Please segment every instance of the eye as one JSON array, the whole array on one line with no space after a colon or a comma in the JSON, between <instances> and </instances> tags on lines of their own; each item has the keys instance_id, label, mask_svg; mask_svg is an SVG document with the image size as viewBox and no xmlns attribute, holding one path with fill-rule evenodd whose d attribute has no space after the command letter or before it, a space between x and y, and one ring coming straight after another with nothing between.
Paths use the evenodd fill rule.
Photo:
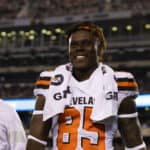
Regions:
<instances>
[{"instance_id":1,"label":"eye","mask_svg":"<svg viewBox=\"0 0 150 150\"><path fill-rule=\"evenodd\" d=\"M95 44L90 40L83 40L81 41L72 41L70 44L70 48L75 49L81 47L90 47Z\"/></svg>"},{"instance_id":2,"label":"eye","mask_svg":"<svg viewBox=\"0 0 150 150\"><path fill-rule=\"evenodd\" d=\"M76 48L78 45L78 43L76 42L71 42L70 47L72 48Z\"/></svg>"},{"instance_id":3,"label":"eye","mask_svg":"<svg viewBox=\"0 0 150 150\"><path fill-rule=\"evenodd\" d=\"M88 40L84 40L83 42L82 40L82 46L91 46L93 44L92 41Z\"/></svg>"}]
</instances>

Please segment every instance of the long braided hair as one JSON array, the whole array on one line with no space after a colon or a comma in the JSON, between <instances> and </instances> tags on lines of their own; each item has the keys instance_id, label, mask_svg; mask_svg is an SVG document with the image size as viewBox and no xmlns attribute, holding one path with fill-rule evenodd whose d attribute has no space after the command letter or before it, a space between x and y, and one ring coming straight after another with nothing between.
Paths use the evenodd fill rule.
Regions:
<instances>
[{"instance_id":1,"label":"long braided hair","mask_svg":"<svg viewBox=\"0 0 150 150\"><path fill-rule=\"evenodd\" d=\"M67 40L68 42L70 35L71 37L71 34L79 30L84 30L89 31L96 35L100 41L99 52L100 56L99 54L99 60L100 62L103 61L103 53L107 46L106 40L104 36L103 31L101 27L97 25L89 23L81 23L79 24L73 25L67 32Z\"/></svg>"}]
</instances>

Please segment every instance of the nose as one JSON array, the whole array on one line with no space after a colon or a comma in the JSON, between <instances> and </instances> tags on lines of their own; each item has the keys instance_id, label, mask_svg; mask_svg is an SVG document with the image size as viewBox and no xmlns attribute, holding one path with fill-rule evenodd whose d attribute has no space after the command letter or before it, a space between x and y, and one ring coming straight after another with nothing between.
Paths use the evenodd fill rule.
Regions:
<instances>
[{"instance_id":1,"label":"nose","mask_svg":"<svg viewBox=\"0 0 150 150\"><path fill-rule=\"evenodd\" d=\"M86 46L83 42L78 42L76 50L79 51L84 51Z\"/></svg>"}]
</instances>

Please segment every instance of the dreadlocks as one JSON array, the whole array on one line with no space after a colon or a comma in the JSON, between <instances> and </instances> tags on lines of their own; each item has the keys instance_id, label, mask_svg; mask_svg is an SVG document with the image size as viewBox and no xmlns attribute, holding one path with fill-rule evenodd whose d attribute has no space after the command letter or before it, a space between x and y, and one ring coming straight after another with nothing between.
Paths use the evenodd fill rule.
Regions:
<instances>
[{"instance_id":1,"label":"dreadlocks","mask_svg":"<svg viewBox=\"0 0 150 150\"><path fill-rule=\"evenodd\" d=\"M100 45L99 50L100 52L99 61L102 61L103 59L103 52L106 48L107 47L106 40L103 33L102 28L97 25L94 25L90 23L79 23L81 24L77 24L71 27L67 32L67 39L68 41L70 37L72 33L73 33L79 30L86 30L91 32L97 36L100 41Z\"/></svg>"}]
</instances>

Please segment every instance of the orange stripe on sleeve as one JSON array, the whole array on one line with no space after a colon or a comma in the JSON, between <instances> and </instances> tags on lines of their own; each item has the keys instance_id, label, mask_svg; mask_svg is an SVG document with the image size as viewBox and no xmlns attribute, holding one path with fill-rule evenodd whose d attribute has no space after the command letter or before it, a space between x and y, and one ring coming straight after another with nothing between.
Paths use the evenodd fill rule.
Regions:
<instances>
[{"instance_id":1,"label":"orange stripe on sleeve","mask_svg":"<svg viewBox=\"0 0 150 150\"><path fill-rule=\"evenodd\" d=\"M136 82L119 82L117 83L119 87L131 87L138 88L138 86Z\"/></svg>"},{"instance_id":2,"label":"orange stripe on sleeve","mask_svg":"<svg viewBox=\"0 0 150 150\"><path fill-rule=\"evenodd\" d=\"M36 85L50 85L51 81L42 80L38 80L36 83Z\"/></svg>"}]
</instances>

